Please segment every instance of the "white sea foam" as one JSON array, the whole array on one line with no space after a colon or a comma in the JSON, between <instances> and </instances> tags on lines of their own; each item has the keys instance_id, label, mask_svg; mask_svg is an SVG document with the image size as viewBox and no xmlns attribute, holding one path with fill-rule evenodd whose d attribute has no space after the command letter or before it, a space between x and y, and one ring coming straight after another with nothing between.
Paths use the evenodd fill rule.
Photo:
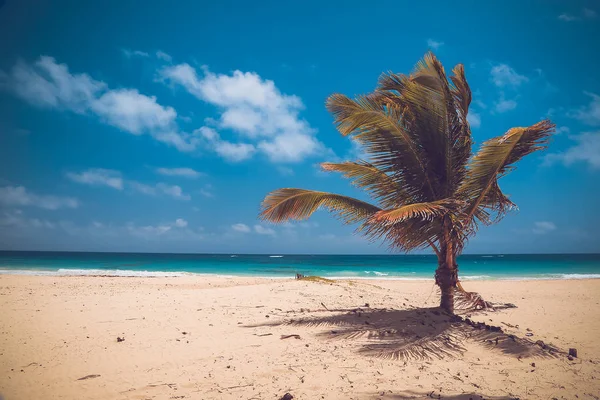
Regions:
<instances>
[{"instance_id":1,"label":"white sea foam","mask_svg":"<svg viewBox=\"0 0 600 400\"><path fill-rule=\"evenodd\" d=\"M280 255L271 255L268 257L273 258L281 258L284 256Z\"/></svg>"},{"instance_id":2,"label":"white sea foam","mask_svg":"<svg viewBox=\"0 0 600 400\"><path fill-rule=\"evenodd\" d=\"M390 274L388 273L384 273L377 271L364 271L364 273L368 274L372 274L378 276L387 276Z\"/></svg>"},{"instance_id":3,"label":"white sea foam","mask_svg":"<svg viewBox=\"0 0 600 400\"><path fill-rule=\"evenodd\" d=\"M210 273L202 273L159 271L110 270L90 269L64 269L52 270L0 269L0 275L20 275L43 276L94 276L117 277L171 277L194 276L207 276L225 278L243 277L248 278L290 279L294 276L241 275ZM570 280L593 279L600 279L600 274L542 274L534 276L501 276L479 275L464 275L459 278L466 281L477 280ZM355 271L339 271L340 275L332 276L324 276L330 279L363 279L370 280L374 279L397 280L432 280L432 278L425 276L420 277L414 276L410 277L393 275L376 271L363 271L368 276L359 276L359 272Z\"/></svg>"},{"instance_id":4,"label":"white sea foam","mask_svg":"<svg viewBox=\"0 0 600 400\"><path fill-rule=\"evenodd\" d=\"M492 276L484 275L476 275L468 276L470 275L460 276L461 281L462 280L484 280L493 279L493 277Z\"/></svg>"},{"instance_id":5,"label":"white sea foam","mask_svg":"<svg viewBox=\"0 0 600 400\"><path fill-rule=\"evenodd\" d=\"M391 276L382 277L354 276L326 276L327 279L338 280L375 280L398 281L432 281L434 278L422 277L413 277Z\"/></svg>"},{"instance_id":6,"label":"white sea foam","mask_svg":"<svg viewBox=\"0 0 600 400\"><path fill-rule=\"evenodd\" d=\"M543 275L536 276L514 277L506 277L501 279L512 280L570 280L593 279L600 279L600 274L547 274Z\"/></svg>"},{"instance_id":7,"label":"white sea foam","mask_svg":"<svg viewBox=\"0 0 600 400\"><path fill-rule=\"evenodd\" d=\"M192 275L192 274L184 272L149 271L117 270L82 269L60 269L52 271L46 270L32 270L0 269L0 274L32 275L37 276L95 276L118 277L178 277Z\"/></svg>"}]
</instances>

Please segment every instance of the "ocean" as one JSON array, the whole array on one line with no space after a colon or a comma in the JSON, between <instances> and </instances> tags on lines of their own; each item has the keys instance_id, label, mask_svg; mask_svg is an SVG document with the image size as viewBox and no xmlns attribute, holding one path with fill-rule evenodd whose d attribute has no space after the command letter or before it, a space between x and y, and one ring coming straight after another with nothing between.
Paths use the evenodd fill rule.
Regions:
<instances>
[{"instance_id":1,"label":"ocean","mask_svg":"<svg viewBox=\"0 0 600 400\"><path fill-rule=\"evenodd\" d=\"M267 255L227 254L162 254L138 253L36 252L0 251L0 274L57 275L150 276L183 276L191 274L204 274L228 276L246 276L292 278L296 273L334 278L357 278L414 279L433 279L433 273L437 266L437 258L432 255L298 255L276 254ZM465 280L523 279L575 279L600 278L600 254L530 254L526 255L506 254L491 254L487 255L461 255L458 260L460 277Z\"/></svg>"}]
</instances>

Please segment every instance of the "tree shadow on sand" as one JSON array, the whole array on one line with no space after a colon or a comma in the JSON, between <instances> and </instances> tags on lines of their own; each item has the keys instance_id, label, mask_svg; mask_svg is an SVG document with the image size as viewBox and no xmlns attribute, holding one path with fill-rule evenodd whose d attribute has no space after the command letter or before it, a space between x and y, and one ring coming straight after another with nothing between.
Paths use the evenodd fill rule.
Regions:
<instances>
[{"instance_id":1,"label":"tree shadow on sand","mask_svg":"<svg viewBox=\"0 0 600 400\"><path fill-rule=\"evenodd\" d=\"M450 358L460 356L466 351L465 344L469 342L477 343L490 350L516 357L551 358L566 354L557 348L539 341L535 342L503 332L502 328L474 322L459 316L446 314L438 308L410 309L406 310L388 309L355 308L347 309L328 310L326 315L304 317L296 319L287 319L247 327L274 326L288 325L293 326L328 328L316 335L321 338L331 340L360 340L358 352L364 355L391 359L414 360L424 360Z\"/></svg>"}]
</instances>

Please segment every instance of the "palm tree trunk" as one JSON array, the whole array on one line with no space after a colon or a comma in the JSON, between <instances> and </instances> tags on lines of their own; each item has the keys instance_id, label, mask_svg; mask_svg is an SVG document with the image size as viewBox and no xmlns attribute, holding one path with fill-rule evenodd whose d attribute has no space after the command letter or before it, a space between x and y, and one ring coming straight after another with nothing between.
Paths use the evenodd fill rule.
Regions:
<instances>
[{"instance_id":1,"label":"palm tree trunk","mask_svg":"<svg viewBox=\"0 0 600 400\"><path fill-rule=\"evenodd\" d=\"M450 313L454 313L454 295L457 284L457 271L455 268L451 267L445 261L439 263L435 274L436 284L441 288L441 296L440 307L444 310Z\"/></svg>"},{"instance_id":2,"label":"palm tree trunk","mask_svg":"<svg viewBox=\"0 0 600 400\"><path fill-rule=\"evenodd\" d=\"M440 252L438 255L438 268L435 273L436 284L441 288L441 298L440 307L444 310L450 313L454 313L454 292L458 282L458 271L456 267L455 258L450 232L450 222L447 218L444 222L444 233L443 238L440 242Z\"/></svg>"}]
</instances>

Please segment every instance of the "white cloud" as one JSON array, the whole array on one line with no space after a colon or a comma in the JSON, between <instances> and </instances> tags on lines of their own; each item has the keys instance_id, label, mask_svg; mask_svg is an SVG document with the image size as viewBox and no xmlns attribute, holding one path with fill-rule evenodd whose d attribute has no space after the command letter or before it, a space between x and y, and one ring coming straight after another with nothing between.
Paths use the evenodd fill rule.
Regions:
<instances>
[{"instance_id":1,"label":"white cloud","mask_svg":"<svg viewBox=\"0 0 600 400\"><path fill-rule=\"evenodd\" d=\"M444 42L433 40L435 39L428 39L427 42L427 46L432 49L435 50L436 50L445 44L444 43Z\"/></svg>"},{"instance_id":2,"label":"white cloud","mask_svg":"<svg viewBox=\"0 0 600 400\"><path fill-rule=\"evenodd\" d=\"M570 22L580 19L570 14L564 13L560 15L559 14L558 19L566 22Z\"/></svg>"},{"instance_id":3,"label":"white cloud","mask_svg":"<svg viewBox=\"0 0 600 400\"><path fill-rule=\"evenodd\" d=\"M190 200L192 197L184 193L183 192L181 187L177 185L169 185L162 183L158 183L156 186L157 189L163 193L177 199L186 200Z\"/></svg>"},{"instance_id":4,"label":"white cloud","mask_svg":"<svg viewBox=\"0 0 600 400\"><path fill-rule=\"evenodd\" d=\"M128 226L127 225L127 229L132 235L137 236L145 237L154 236L159 236L171 230L172 227L168 225L162 225L154 226L150 225L146 226L136 226L132 224Z\"/></svg>"},{"instance_id":5,"label":"white cloud","mask_svg":"<svg viewBox=\"0 0 600 400\"><path fill-rule=\"evenodd\" d=\"M238 162L243 161L250 158L255 152L255 148L253 145L245 143L234 143L226 141L220 141L216 143L215 142L214 151L225 159L232 162Z\"/></svg>"},{"instance_id":6,"label":"white cloud","mask_svg":"<svg viewBox=\"0 0 600 400\"><path fill-rule=\"evenodd\" d=\"M556 225L552 222L546 221L541 221L539 222L535 222L534 224L533 233L538 234L544 234L548 233L557 229Z\"/></svg>"},{"instance_id":7,"label":"white cloud","mask_svg":"<svg viewBox=\"0 0 600 400\"><path fill-rule=\"evenodd\" d=\"M35 218L25 218L21 210L11 210L9 211L5 211L0 218L0 227L19 228L26 228L30 227L33 228L54 229L56 226L56 224L47 220Z\"/></svg>"},{"instance_id":8,"label":"white cloud","mask_svg":"<svg viewBox=\"0 0 600 400\"><path fill-rule=\"evenodd\" d=\"M515 88L528 81L529 80L526 76L518 74L514 69L506 64L500 64L492 67L491 72L491 79L494 84L499 87L511 87Z\"/></svg>"},{"instance_id":9,"label":"white cloud","mask_svg":"<svg viewBox=\"0 0 600 400\"><path fill-rule=\"evenodd\" d=\"M246 233L250 232L250 227L247 225L242 223L238 223L231 226L231 228L235 231L239 232Z\"/></svg>"},{"instance_id":10,"label":"white cloud","mask_svg":"<svg viewBox=\"0 0 600 400\"><path fill-rule=\"evenodd\" d=\"M316 154L324 153L325 149L323 145L316 139L312 136L299 133L290 132L276 136L272 141L262 141L258 144L258 148L273 162L299 162L311 155Z\"/></svg>"},{"instance_id":11,"label":"white cloud","mask_svg":"<svg viewBox=\"0 0 600 400\"><path fill-rule=\"evenodd\" d=\"M107 87L105 83L94 80L85 74L71 74L65 64L57 64L54 58L42 55L33 65L29 65L19 60L13 68L7 82L8 87L18 96L32 104L41 107L67 109L79 113L85 112L98 93L104 91Z\"/></svg>"},{"instance_id":12,"label":"white cloud","mask_svg":"<svg viewBox=\"0 0 600 400\"><path fill-rule=\"evenodd\" d=\"M179 228L183 228L187 227L188 223L186 220L179 218L177 219L176 220L174 226L178 227Z\"/></svg>"},{"instance_id":13,"label":"white cloud","mask_svg":"<svg viewBox=\"0 0 600 400\"><path fill-rule=\"evenodd\" d=\"M156 225L137 226L135 223L128 223L125 227L126 231L135 236L139 236L148 239L161 236L167 234L174 237L181 237L181 233L188 237L199 239L202 237L188 228L188 223L185 219L179 218L173 222L163 223ZM123 228L113 227L112 230L120 230Z\"/></svg>"},{"instance_id":14,"label":"white cloud","mask_svg":"<svg viewBox=\"0 0 600 400\"><path fill-rule=\"evenodd\" d=\"M255 225L254 227L254 231L258 234L265 235L275 235L275 231L273 229L259 225Z\"/></svg>"},{"instance_id":15,"label":"white cloud","mask_svg":"<svg viewBox=\"0 0 600 400\"><path fill-rule=\"evenodd\" d=\"M220 116L216 122L216 128L229 129L252 140L260 141L255 148L252 143L234 143L220 139L220 135L213 129L209 138L205 133L204 137L213 143L212 150L231 161L238 161L250 158L257 149L265 154L273 162L297 162L307 157L317 154L323 150L323 145L314 138L315 130L304 120L299 118L299 113L304 107L301 100L296 96L282 94L272 81L263 79L255 73L236 70L230 75L216 74L203 67L202 76L187 63L163 68L159 72L159 79L167 83L183 86L192 95L219 108ZM290 148L297 145L301 146L296 149Z\"/></svg>"},{"instance_id":16,"label":"white cloud","mask_svg":"<svg viewBox=\"0 0 600 400\"><path fill-rule=\"evenodd\" d=\"M118 89L108 91L91 103L91 109L108 123L130 133L138 135L144 133L144 131L159 131L168 129L173 123L177 115L175 111L172 107L164 107L157 103L156 97L143 95L134 89Z\"/></svg>"},{"instance_id":17,"label":"white cloud","mask_svg":"<svg viewBox=\"0 0 600 400\"><path fill-rule=\"evenodd\" d=\"M566 126L561 126L556 128L556 134L559 134L564 133L569 134L570 132L570 128Z\"/></svg>"},{"instance_id":18,"label":"white cloud","mask_svg":"<svg viewBox=\"0 0 600 400\"><path fill-rule=\"evenodd\" d=\"M78 173L70 172L66 174L68 178L78 183L93 185L107 186L119 190L123 190L123 180L120 172L112 170L96 168L92 168Z\"/></svg>"},{"instance_id":19,"label":"white cloud","mask_svg":"<svg viewBox=\"0 0 600 400\"><path fill-rule=\"evenodd\" d=\"M156 168L156 172L162 175L169 176L177 176L189 178L197 178L203 175L203 174L193 169L189 168Z\"/></svg>"},{"instance_id":20,"label":"white cloud","mask_svg":"<svg viewBox=\"0 0 600 400\"><path fill-rule=\"evenodd\" d=\"M158 183L153 186L138 182L134 181L129 181L128 184L131 188L140 193L154 196L160 194L167 195L176 199L183 200L190 200L191 196L184 193L181 187L177 185L168 185L164 183Z\"/></svg>"},{"instance_id":21,"label":"white cloud","mask_svg":"<svg viewBox=\"0 0 600 400\"><path fill-rule=\"evenodd\" d=\"M193 132L199 138L205 147L215 152L227 161L234 162L239 162L250 159L257 149L252 144L246 143L234 143L224 140L222 140L218 132L211 128L207 127L202 127Z\"/></svg>"},{"instance_id":22,"label":"white cloud","mask_svg":"<svg viewBox=\"0 0 600 400\"><path fill-rule=\"evenodd\" d=\"M168 54L160 50L156 52L156 57L167 62L171 62L172 61L172 57Z\"/></svg>"},{"instance_id":23,"label":"white cloud","mask_svg":"<svg viewBox=\"0 0 600 400\"><path fill-rule=\"evenodd\" d=\"M141 57L149 57L149 54L146 52L141 51L137 50L133 51L129 49L122 49L123 54L128 58L131 58L136 56Z\"/></svg>"},{"instance_id":24,"label":"white cloud","mask_svg":"<svg viewBox=\"0 0 600 400\"><path fill-rule=\"evenodd\" d=\"M72 74L66 64L60 64L52 57L42 56L31 65L19 60L8 74L0 74L3 82L2 86L29 103L39 107L67 110L80 114L94 115L107 124L136 135L149 134L157 140L173 146L182 151L191 151L195 150L191 135L178 131L176 124L177 113L172 107L160 105L155 97L142 94L135 89L111 89L103 82L95 80L86 74Z\"/></svg>"},{"instance_id":25,"label":"white cloud","mask_svg":"<svg viewBox=\"0 0 600 400\"><path fill-rule=\"evenodd\" d=\"M509 99L505 99L502 95L498 102L495 103L495 111L499 113L502 113L515 109L518 103L514 100Z\"/></svg>"},{"instance_id":26,"label":"white cloud","mask_svg":"<svg viewBox=\"0 0 600 400\"><path fill-rule=\"evenodd\" d=\"M0 187L0 204L8 206L32 206L51 210L55 210L61 208L76 208L80 205L77 199L69 197L63 197L48 195L38 195L28 191L24 186L7 186L5 187Z\"/></svg>"},{"instance_id":27,"label":"white cloud","mask_svg":"<svg viewBox=\"0 0 600 400\"><path fill-rule=\"evenodd\" d=\"M583 92L592 99L588 105L580 108L569 112L569 116L577 119L586 124L593 126L600 126L600 97L596 94L588 92Z\"/></svg>"},{"instance_id":28,"label":"white cloud","mask_svg":"<svg viewBox=\"0 0 600 400\"><path fill-rule=\"evenodd\" d=\"M467 114L467 119L469 123L472 128L479 128L481 125L481 118L480 114L474 111L470 111L468 115Z\"/></svg>"},{"instance_id":29,"label":"white cloud","mask_svg":"<svg viewBox=\"0 0 600 400\"><path fill-rule=\"evenodd\" d=\"M587 163L591 168L600 169L600 131L593 132L585 132L578 135L569 136L569 137L577 143L561 152L547 154L544 159L544 165L551 165L558 162L568 166L578 162Z\"/></svg>"}]
</instances>

